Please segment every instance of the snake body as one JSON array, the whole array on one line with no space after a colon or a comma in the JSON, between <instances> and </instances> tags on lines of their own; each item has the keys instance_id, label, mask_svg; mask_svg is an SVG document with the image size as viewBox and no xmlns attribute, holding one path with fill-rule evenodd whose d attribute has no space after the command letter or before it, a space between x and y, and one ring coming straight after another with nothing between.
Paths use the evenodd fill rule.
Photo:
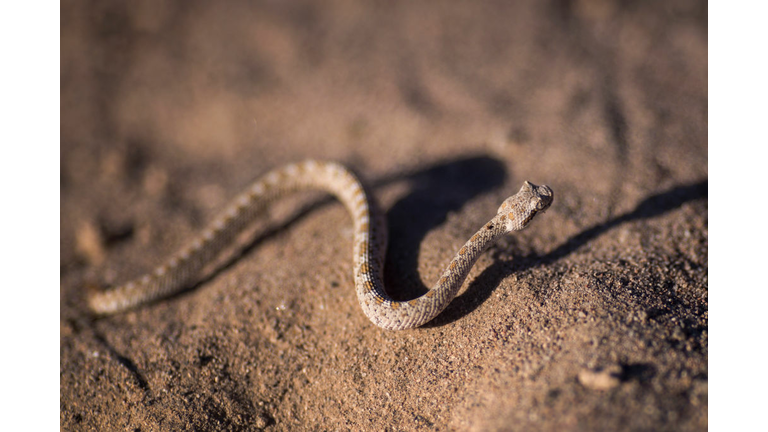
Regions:
<instances>
[{"instance_id":1,"label":"snake body","mask_svg":"<svg viewBox=\"0 0 768 432\"><path fill-rule=\"evenodd\" d=\"M397 330L417 327L429 321L445 309L455 296L480 254L504 234L521 230L530 224L535 215L547 209L553 201L553 190L546 185L538 186L526 181L518 193L506 199L499 208L497 214L473 235L457 253L432 289L420 297L407 301L395 301L386 293L383 282L383 264L387 240L386 223L373 197L353 173L342 165L334 162L309 160L275 169L263 176L237 197L231 205L203 231L202 235L150 273L138 279L108 290L91 292L88 297L89 308L98 316L120 312L179 292L195 283L204 267L214 259L262 212L275 200L293 191L308 189L316 189L329 192L343 203L352 216L354 224L354 277L357 297L365 315L378 327Z\"/></svg>"}]
</instances>

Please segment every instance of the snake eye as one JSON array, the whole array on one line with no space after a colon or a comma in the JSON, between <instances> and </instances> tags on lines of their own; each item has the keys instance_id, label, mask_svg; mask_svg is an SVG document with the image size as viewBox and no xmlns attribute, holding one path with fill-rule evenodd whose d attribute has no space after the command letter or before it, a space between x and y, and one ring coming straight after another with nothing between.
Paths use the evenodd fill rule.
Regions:
<instances>
[{"instance_id":1,"label":"snake eye","mask_svg":"<svg viewBox=\"0 0 768 432\"><path fill-rule=\"evenodd\" d=\"M542 200L538 199L536 199L531 201L530 206L530 210L534 212L537 212L541 210L544 206Z\"/></svg>"}]
</instances>

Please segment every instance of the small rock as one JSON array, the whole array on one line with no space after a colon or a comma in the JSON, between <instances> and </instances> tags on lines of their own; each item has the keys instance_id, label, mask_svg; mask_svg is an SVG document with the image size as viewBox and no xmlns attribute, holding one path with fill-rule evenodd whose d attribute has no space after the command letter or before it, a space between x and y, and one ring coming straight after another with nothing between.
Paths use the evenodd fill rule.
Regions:
<instances>
[{"instance_id":1,"label":"small rock","mask_svg":"<svg viewBox=\"0 0 768 432\"><path fill-rule=\"evenodd\" d=\"M646 323L648 319L648 313L644 310L640 310L637 315L638 320L642 323Z\"/></svg>"},{"instance_id":2,"label":"small rock","mask_svg":"<svg viewBox=\"0 0 768 432\"><path fill-rule=\"evenodd\" d=\"M585 369L578 373L578 381L585 387L595 390L607 390L616 387L620 384L620 378L622 370L619 365L612 365L605 368L591 369Z\"/></svg>"},{"instance_id":3,"label":"small rock","mask_svg":"<svg viewBox=\"0 0 768 432\"><path fill-rule=\"evenodd\" d=\"M77 255L90 264L97 265L101 264L105 260L104 240L100 229L92 222L86 221L81 223L76 233L76 242L75 247Z\"/></svg>"},{"instance_id":4,"label":"small rock","mask_svg":"<svg viewBox=\"0 0 768 432\"><path fill-rule=\"evenodd\" d=\"M272 423L272 420L270 416L264 412L260 412L255 415L253 422L253 426L259 429L264 429Z\"/></svg>"}]
</instances>

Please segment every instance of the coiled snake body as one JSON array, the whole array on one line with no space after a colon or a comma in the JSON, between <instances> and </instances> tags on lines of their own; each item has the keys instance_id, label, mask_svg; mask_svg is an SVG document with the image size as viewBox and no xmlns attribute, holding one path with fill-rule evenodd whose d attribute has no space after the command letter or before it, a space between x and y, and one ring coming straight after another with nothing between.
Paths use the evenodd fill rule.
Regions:
<instances>
[{"instance_id":1,"label":"coiled snake body","mask_svg":"<svg viewBox=\"0 0 768 432\"><path fill-rule=\"evenodd\" d=\"M309 160L273 170L258 180L242 194L194 241L152 272L139 279L106 291L94 291L89 294L88 303L94 313L104 315L118 312L171 295L195 283L202 269L234 241L236 236L245 229L252 220L273 201L292 191L307 189L317 189L329 192L343 203L352 216L354 224L354 279L358 299L364 313L374 324L386 329L405 329L417 327L429 321L441 312L454 298L471 268L481 253L503 235L526 227L538 213L547 209L553 201L553 190L546 185L538 186L526 181L518 193L506 199L499 208L497 214L471 237L455 256L432 289L420 297L407 301L394 301L385 291L382 277L387 238L386 224L371 195L352 172L338 163Z\"/></svg>"}]
</instances>

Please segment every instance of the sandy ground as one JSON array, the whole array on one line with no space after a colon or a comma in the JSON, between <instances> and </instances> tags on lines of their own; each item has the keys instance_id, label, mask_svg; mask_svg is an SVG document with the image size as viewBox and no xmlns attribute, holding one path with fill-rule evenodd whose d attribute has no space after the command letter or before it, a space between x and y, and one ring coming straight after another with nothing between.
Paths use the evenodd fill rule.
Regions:
<instances>
[{"instance_id":1,"label":"sandy ground","mask_svg":"<svg viewBox=\"0 0 768 432\"><path fill-rule=\"evenodd\" d=\"M707 8L700 1L558 1L533 2L396 2L62 2L61 61L61 224L60 419L62 430L373 430L706 430L708 402ZM98 320L89 319L83 303L84 281L115 284L140 275L185 244L237 193L270 167L311 157L344 161L371 183L387 214L391 235L385 277L393 297L411 298L432 284L458 248L524 180L551 185L555 192L554 206L526 230L503 241L481 257L457 299L436 320L422 328L394 333L376 328L363 316L353 292L350 218L339 204L312 194L286 200L257 225L257 239L223 269L187 293L132 312Z\"/></svg>"}]
</instances>

